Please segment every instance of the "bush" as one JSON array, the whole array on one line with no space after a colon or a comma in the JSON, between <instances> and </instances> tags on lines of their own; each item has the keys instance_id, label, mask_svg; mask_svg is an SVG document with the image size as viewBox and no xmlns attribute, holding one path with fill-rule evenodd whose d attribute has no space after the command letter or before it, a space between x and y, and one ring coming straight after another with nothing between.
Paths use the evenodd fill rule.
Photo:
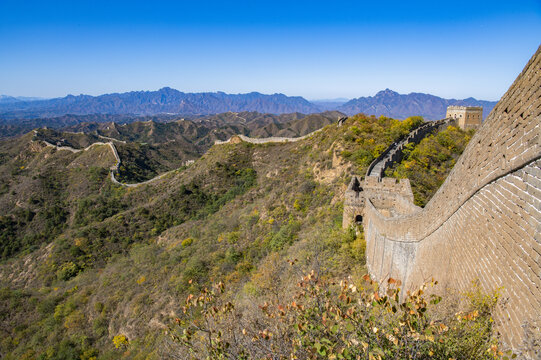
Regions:
<instances>
[{"instance_id":1,"label":"bush","mask_svg":"<svg viewBox=\"0 0 541 360\"><path fill-rule=\"evenodd\" d=\"M475 295L467 311L448 315L442 318L435 317L431 314L441 301L441 296L425 294L428 288L434 286L436 282L425 284L416 291L401 296L399 282L389 278L385 292L366 275L361 288L346 281L321 280L314 271L303 277L298 286L300 291L289 299L280 298L273 302L260 304L261 316L241 314L236 311L234 304L224 299L224 286L221 282L211 289L203 289L198 296L189 295L184 304L182 318L177 318L168 331L174 342L180 345L178 356L214 359L345 359L498 359L504 357L497 344L497 340L492 334L492 313L497 295L491 294L484 296Z\"/></svg>"},{"instance_id":2,"label":"bush","mask_svg":"<svg viewBox=\"0 0 541 360\"><path fill-rule=\"evenodd\" d=\"M181 246L184 247L190 246L193 242L193 238L188 238L184 239L181 243Z\"/></svg>"},{"instance_id":3,"label":"bush","mask_svg":"<svg viewBox=\"0 0 541 360\"><path fill-rule=\"evenodd\" d=\"M269 247L273 250L277 251L283 249L286 245L290 245L294 241L297 234L301 227L301 223L291 218L285 225L281 226L277 233L273 234L269 242Z\"/></svg>"},{"instance_id":4,"label":"bush","mask_svg":"<svg viewBox=\"0 0 541 360\"><path fill-rule=\"evenodd\" d=\"M129 342L126 336L122 334L120 334L115 336L114 336L112 340L115 347L115 348L120 349L127 347L129 344Z\"/></svg>"},{"instance_id":5,"label":"bush","mask_svg":"<svg viewBox=\"0 0 541 360\"><path fill-rule=\"evenodd\" d=\"M72 262L68 262L64 264L63 264L59 270L57 272L57 277L61 280L68 280L73 277L77 275L81 269L78 265Z\"/></svg>"}]
</instances>

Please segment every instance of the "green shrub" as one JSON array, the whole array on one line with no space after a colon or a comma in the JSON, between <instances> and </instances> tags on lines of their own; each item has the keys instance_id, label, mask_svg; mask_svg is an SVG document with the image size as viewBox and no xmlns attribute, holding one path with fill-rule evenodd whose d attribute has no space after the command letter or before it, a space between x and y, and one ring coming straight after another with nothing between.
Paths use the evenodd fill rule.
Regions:
<instances>
[{"instance_id":1,"label":"green shrub","mask_svg":"<svg viewBox=\"0 0 541 360\"><path fill-rule=\"evenodd\" d=\"M57 272L57 277L61 280L68 280L73 277L77 275L81 269L78 265L72 262L68 262L63 264Z\"/></svg>"},{"instance_id":2,"label":"green shrub","mask_svg":"<svg viewBox=\"0 0 541 360\"><path fill-rule=\"evenodd\" d=\"M193 242L194 241L193 238L187 238L185 239L181 242L181 246L184 247L190 246Z\"/></svg>"},{"instance_id":3,"label":"green shrub","mask_svg":"<svg viewBox=\"0 0 541 360\"><path fill-rule=\"evenodd\" d=\"M276 251L280 250L286 246L291 244L295 239L297 234L301 227L301 223L291 218L286 224L282 225L278 231L274 234L272 236L269 242L269 245L272 250Z\"/></svg>"}]
</instances>

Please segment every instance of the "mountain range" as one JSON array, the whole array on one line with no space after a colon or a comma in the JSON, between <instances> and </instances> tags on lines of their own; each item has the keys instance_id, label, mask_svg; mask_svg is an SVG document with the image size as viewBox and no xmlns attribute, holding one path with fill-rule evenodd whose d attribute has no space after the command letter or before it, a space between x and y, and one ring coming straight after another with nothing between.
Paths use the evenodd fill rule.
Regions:
<instances>
[{"instance_id":1,"label":"mountain range","mask_svg":"<svg viewBox=\"0 0 541 360\"><path fill-rule=\"evenodd\" d=\"M5 95L0 95L0 103L10 103L28 101L45 100L44 98L36 97L24 97L20 96L16 97Z\"/></svg>"},{"instance_id":2,"label":"mountain range","mask_svg":"<svg viewBox=\"0 0 541 360\"><path fill-rule=\"evenodd\" d=\"M0 118L5 122L13 119L56 117L68 114L77 115L105 114L112 115L148 115L165 114L188 115L205 115L229 112L255 111L261 113L281 114L299 112L305 114L317 113L329 110L336 110L349 115L360 113L378 116L382 115L397 118L419 115L428 120L440 119L444 117L447 106L454 105L483 106L485 117L497 102L477 100L471 97L463 100L447 99L428 94L420 93L400 94L388 89L378 92L375 96L361 97L346 102L338 101L317 101L311 102L299 96L287 96L283 94L267 95L255 92L243 94L227 94L223 92L208 93L186 93L166 87L156 91L141 91L107 94L98 96L82 95L40 100L29 98L16 98L3 95L0 101Z\"/></svg>"},{"instance_id":3,"label":"mountain range","mask_svg":"<svg viewBox=\"0 0 541 360\"><path fill-rule=\"evenodd\" d=\"M400 94L389 89L377 93L375 96L363 97L353 99L338 107L337 110L349 115L362 113L379 116L382 115L395 118L403 118L415 115L423 116L426 120L432 120L441 119L445 117L447 106L453 105L472 106L483 106L483 118L486 118L497 102L493 101L478 100L472 97L462 100L450 99L446 99L433 95L421 93Z\"/></svg>"}]
</instances>

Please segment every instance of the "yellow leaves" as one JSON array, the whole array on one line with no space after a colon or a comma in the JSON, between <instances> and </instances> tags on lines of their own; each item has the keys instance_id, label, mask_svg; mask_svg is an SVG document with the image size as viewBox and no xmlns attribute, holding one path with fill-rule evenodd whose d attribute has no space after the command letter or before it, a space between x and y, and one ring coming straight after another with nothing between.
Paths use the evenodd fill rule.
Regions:
<instances>
[{"instance_id":1,"label":"yellow leaves","mask_svg":"<svg viewBox=\"0 0 541 360\"><path fill-rule=\"evenodd\" d=\"M112 340L115 347L116 348L118 349L126 347L129 345L129 341L125 335L121 334L114 336Z\"/></svg>"},{"instance_id":2,"label":"yellow leaves","mask_svg":"<svg viewBox=\"0 0 541 360\"><path fill-rule=\"evenodd\" d=\"M184 239L181 243L181 246L184 247L190 246L193 243L194 239L192 238L188 238Z\"/></svg>"},{"instance_id":3,"label":"yellow leaves","mask_svg":"<svg viewBox=\"0 0 541 360\"><path fill-rule=\"evenodd\" d=\"M233 310L233 304L229 303L224 304L225 299L219 297L215 289L221 289L223 284L202 291L201 296L188 295L186 307L199 306L202 311L192 314L201 314L202 318L194 318L182 322L177 326L188 327L194 334L204 331L209 331L211 340L216 342L215 350L224 344L229 345L228 334L223 328L213 329L210 324L222 322L236 326L231 330L235 336L264 345L270 349L276 346L292 346L298 349L303 348L317 351L319 358L355 358L362 350L364 356L375 359L387 357L384 351L394 352L407 351L417 342L422 345L422 358L438 356L440 347L445 347L456 335L454 331L447 332L449 327L454 328L457 321L446 317L444 320L431 318L428 311L426 321L418 321L429 305L423 290L409 292L402 300L377 293L378 284L366 288L353 286L351 279L338 282L334 279L321 279L316 271L303 275L297 294L288 299L272 296L266 297L267 301L260 308L266 318L265 323L258 323L255 327L246 317L240 324L227 315ZM483 312L474 309L468 313L456 314L462 318L468 317L474 320L483 317ZM398 280L392 278L387 281L390 287L400 284ZM295 332L296 336L289 338L284 336L283 330ZM462 358L457 352L450 352L448 356ZM276 287L278 282L271 278L269 283ZM467 334L464 338L465 343L474 335ZM259 283L261 279L253 277L252 281ZM387 312L389 308L396 308L392 313ZM206 326L203 319L210 319ZM482 351L486 350L490 344L486 344ZM369 281L370 277L366 275L365 280ZM433 342L438 342L437 349Z\"/></svg>"},{"instance_id":4,"label":"yellow leaves","mask_svg":"<svg viewBox=\"0 0 541 360\"><path fill-rule=\"evenodd\" d=\"M86 241L86 239L84 238L79 237L74 239L74 244L78 247L82 246Z\"/></svg>"},{"instance_id":5,"label":"yellow leaves","mask_svg":"<svg viewBox=\"0 0 541 360\"><path fill-rule=\"evenodd\" d=\"M288 258L287 262L291 265L289 266L294 266L296 262L297 264L298 260L299 259L294 258L293 260L289 260Z\"/></svg>"}]
</instances>

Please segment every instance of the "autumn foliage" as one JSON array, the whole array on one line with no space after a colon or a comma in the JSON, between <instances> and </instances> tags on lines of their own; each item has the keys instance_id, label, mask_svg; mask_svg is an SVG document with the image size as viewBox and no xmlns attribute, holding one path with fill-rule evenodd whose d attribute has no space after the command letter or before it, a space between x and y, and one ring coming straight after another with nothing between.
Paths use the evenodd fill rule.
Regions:
<instances>
[{"instance_id":1,"label":"autumn foliage","mask_svg":"<svg viewBox=\"0 0 541 360\"><path fill-rule=\"evenodd\" d=\"M442 297L428 293L437 282L427 283L414 292L401 293L399 281L390 278L384 287L365 276L361 287L344 280L339 282L321 279L315 271L301 277L296 294L283 302L266 302L259 306L260 313L254 316L238 312L231 301L224 300L224 286L221 282L210 289L205 289L197 296L189 295L184 303L182 315L168 331L174 343L179 345L177 350L184 358L201 359L433 359L498 359L508 357L498 348L497 339L493 337L491 312L496 304L497 293L484 296L473 296L469 309L450 315L442 315L437 310Z\"/></svg>"}]
</instances>

